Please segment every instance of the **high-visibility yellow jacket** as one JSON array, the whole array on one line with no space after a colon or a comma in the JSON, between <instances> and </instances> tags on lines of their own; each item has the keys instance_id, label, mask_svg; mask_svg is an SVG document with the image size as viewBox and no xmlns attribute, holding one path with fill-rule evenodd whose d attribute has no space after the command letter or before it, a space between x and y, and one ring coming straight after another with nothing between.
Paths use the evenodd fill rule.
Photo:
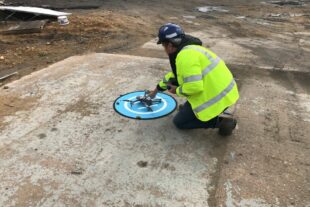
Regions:
<instances>
[{"instance_id":1,"label":"high-visibility yellow jacket","mask_svg":"<svg viewBox=\"0 0 310 207\"><path fill-rule=\"evenodd\" d=\"M211 51L201 46L193 45L189 45L182 49L177 56L176 61L176 69L177 79L179 86L176 91L178 96L186 97L192 108L197 118L202 121L207 121L219 115L228 107L236 103L239 98L239 95L237 85L230 71L222 60L215 54ZM171 78L175 78L173 72L169 72L159 84L162 89L167 89L167 84Z\"/></svg>"}]
</instances>

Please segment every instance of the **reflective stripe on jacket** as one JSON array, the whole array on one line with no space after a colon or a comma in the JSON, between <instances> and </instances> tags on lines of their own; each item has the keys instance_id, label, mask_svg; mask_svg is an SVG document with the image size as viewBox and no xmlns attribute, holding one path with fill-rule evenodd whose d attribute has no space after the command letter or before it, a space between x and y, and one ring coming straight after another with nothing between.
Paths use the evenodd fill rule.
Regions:
<instances>
[{"instance_id":1,"label":"reflective stripe on jacket","mask_svg":"<svg viewBox=\"0 0 310 207\"><path fill-rule=\"evenodd\" d=\"M176 92L178 96L186 97L190 104L197 118L202 121L207 121L217 116L221 113L228 107L236 103L239 98L239 95L237 85L230 71L222 60L215 54L202 46L191 45L183 48L179 53L176 60L177 78L179 85Z\"/></svg>"}]
</instances>

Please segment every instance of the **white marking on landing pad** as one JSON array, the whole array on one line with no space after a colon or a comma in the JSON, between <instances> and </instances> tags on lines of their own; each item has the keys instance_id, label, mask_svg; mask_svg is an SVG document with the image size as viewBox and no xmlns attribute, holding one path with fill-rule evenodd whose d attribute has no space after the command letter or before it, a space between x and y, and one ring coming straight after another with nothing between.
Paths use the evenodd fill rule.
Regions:
<instances>
[{"instance_id":1,"label":"white marking on landing pad","mask_svg":"<svg viewBox=\"0 0 310 207\"><path fill-rule=\"evenodd\" d=\"M148 107L140 107L137 109L146 109ZM155 105L151 105L154 106L158 106L158 104L153 104Z\"/></svg>"},{"instance_id":2,"label":"white marking on landing pad","mask_svg":"<svg viewBox=\"0 0 310 207\"><path fill-rule=\"evenodd\" d=\"M210 186L210 177L215 168L214 158L210 156L214 147L212 139L216 132L204 130L196 130L185 133L176 129L172 123L172 117L168 116L159 120L147 121L130 120L116 114L113 109L113 102L119 95L132 91L153 88L166 72L161 68L168 68L169 62L162 59L103 54L88 54L90 55L72 57L9 84L7 90L0 89L0 99L4 99L8 94L26 100L30 97L36 100L32 107L21 110L17 113L5 118L8 123L0 133L0 206L99 206L112 207L135 206L184 206L207 207L209 194L207 190Z\"/></svg>"}]
</instances>

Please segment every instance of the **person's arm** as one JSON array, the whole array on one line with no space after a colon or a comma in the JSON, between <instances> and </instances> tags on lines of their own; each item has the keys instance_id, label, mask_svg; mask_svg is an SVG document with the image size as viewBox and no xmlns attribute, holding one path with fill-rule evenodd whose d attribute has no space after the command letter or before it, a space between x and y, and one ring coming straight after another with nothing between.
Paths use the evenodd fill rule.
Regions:
<instances>
[{"instance_id":1,"label":"person's arm","mask_svg":"<svg viewBox=\"0 0 310 207\"><path fill-rule=\"evenodd\" d=\"M148 94L151 98L155 98L156 94L158 93L158 89L156 87L155 89L149 92Z\"/></svg>"},{"instance_id":2,"label":"person's arm","mask_svg":"<svg viewBox=\"0 0 310 207\"><path fill-rule=\"evenodd\" d=\"M170 79L175 78L174 73L172 72L168 72L164 77L159 83L156 88L157 88L158 91L163 91L167 90L167 86L169 82Z\"/></svg>"},{"instance_id":3,"label":"person's arm","mask_svg":"<svg viewBox=\"0 0 310 207\"><path fill-rule=\"evenodd\" d=\"M182 74L183 84L176 89L176 94L179 96L191 96L202 92L204 88L203 83L203 79L201 71L201 67L199 59L199 56L192 56L191 54L191 58L187 58L187 54L183 54L185 55L178 60L177 65L178 74Z\"/></svg>"},{"instance_id":4,"label":"person's arm","mask_svg":"<svg viewBox=\"0 0 310 207\"><path fill-rule=\"evenodd\" d=\"M159 91L164 91L168 89L169 81L170 79L175 77L173 73L174 72L168 72L164 77L158 84L154 90L150 91L149 96L150 94L150 97L154 98Z\"/></svg>"}]
</instances>

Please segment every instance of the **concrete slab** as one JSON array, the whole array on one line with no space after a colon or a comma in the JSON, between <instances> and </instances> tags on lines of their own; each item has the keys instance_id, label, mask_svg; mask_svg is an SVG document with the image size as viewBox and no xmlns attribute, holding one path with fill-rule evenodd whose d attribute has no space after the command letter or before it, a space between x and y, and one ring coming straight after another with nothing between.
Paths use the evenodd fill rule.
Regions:
<instances>
[{"instance_id":1,"label":"concrete slab","mask_svg":"<svg viewBox=\"0 0 310 207\"><path fill-rule=\"evenodd\" d=\"M112 101L120 94L139 89L153 88L164 72L163 68L167 68L169 62L154 58L146 58L122 55L90 54L85 56L72 57L9 84L7 90L1 89L0 100L5 101L9 109L16 108L16 112L4 116L1 123L2 129L0 136L0 174L0 206L109 206L113 207L134 206L186 206L207 207L211 183L210 179L218 160L213 155L214 141L218 138L215 131L198 130L189 132L179 131L174 128L171 121L172 116L152 121L140 121L128 120L113 112Z\"/></svg>"},{"instance_id":2,"label":"concrete slab","mask_svg":"<svg viewBox=\"0 0 310 207\"><path fill-rule=\"evenodd\" d=\"M221 139L214 130L179 131L174 128L171 121L173 115L158 120L144 121L129 120L118 115L112 110L112 102L120 94L139 89L152 88L169 67L167 60L122 55L90 54L85 56L72 57L7 85L8 89L1 89L0 103L7 107L8 113L0 119L1 132L0 137L0 173L0 206L7 206L187 206L205 207L210 206L305 206L309 205L309 172L309 126L310 118L309 73L299 72L232 68L239 86L241 97L235 114L238 119L238 127L233 136L228 139Z\"/></svg>"}]
</instances>

